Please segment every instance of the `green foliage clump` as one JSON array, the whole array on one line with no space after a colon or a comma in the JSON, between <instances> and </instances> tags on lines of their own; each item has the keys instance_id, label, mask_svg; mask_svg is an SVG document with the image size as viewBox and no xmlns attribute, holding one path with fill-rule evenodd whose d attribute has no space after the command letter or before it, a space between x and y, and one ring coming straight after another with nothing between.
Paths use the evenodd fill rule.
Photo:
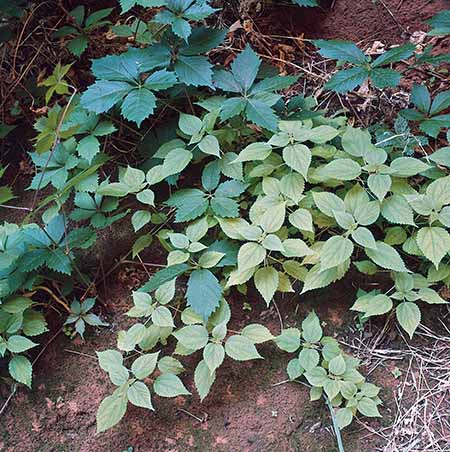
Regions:
<instances>
[{"instance_id":1,"label":"green foliage clump","mask_svg":"<svg viewBox=\"0 0 450 452\"><path fill-rule=\"evenodd\" d=\"M112 12L113 8L100 9L86 16L86 9L84 5L80 5L69 12L69 16L73 21L73 25L67 25L60 28L54 33L55 37L60 38L71 37L67 44L67 48L74 56L79 57L84 53L88 46L89 42L88 34L99 28L109 25L111 22L107 20L103 20Z\"/></svg>"},{"instance_id":2,"label":"green foliage clump","mask_svg":"<svg viewBox=\"0 0 450 452\"><path fill-rule=\"evenodd\" d=\"M33 291L43 287L44 273L68 279L77 271L75 251L93 246L96 229L106 228L127 216L137 235L131 253L135 258L157 238L167 251L167 264L133 294L133 306L126 315L138 321L117 335L117 349L98 352L99 363L117 389L102 401L97 414L97 429L104 432L122 419L129 403L153 411L152 396L171 397L191 394L179 376L185 371L181 358L196 354L199 358L194 373L194 384L201 400L208 396L225 358L242 361L262 358L256 346L269 341L288 353L297 353L286 368L290 380L304 379L311 387L311 400L324 397L339 428L347 427L356 415L379 417L379 388L367 382L358 369L360 362L344 353L335 339L325 336L316 313L309 314L299 327L293 325L274 335L265 326L253 323L235 331L230 328L231 311L227 300L234 289L243 295L253 290L269 307L278 294L308 292L330 286L351 271L393 281L388 291L383 284L368 293L360 289L352 309L360 314L360 320L393 312L401 327L411 338L421 321L421 310L428 304L445 304L439 288L450 283L450 268L447 259L450 248L450 147L444 147L429 156L415 151L430 144L428 137L415 135L406 120L418 121L421 131L435 139L448 124L449 93L440 93L432 100L427 88L415 86L410 99L417 109L402 110L392 129L382 125L373 132L353 127L345 116L318 109L315 98L298 95L285 102L280 93L297 81L297 76L265 76L260 56L248 46L232 60L230 71L213 63L207 54L223 42L227 31L195 25L216 11L205 0L120 0L123 12L135 7L161 7L150 22L114 29L125 36L131 31L141 47L94 60L91 68L96 81L79 96L72 94L64 108L55 103L36 123L35 152L30 153L36 172L29 189L51 192L38 206L44 224L4 225L0 227L0 353L10 357L10 376L23 383L31 385L31 362L23 353L37 344L26 338L46 331L45 321L32 300ZM416 54L411 43L390 50L373 59L351 42L318 40L319 54L351 66L334 74L324 88L346 93L369 80L378 90L397 85L402 75L391 66ZM140 126L161 106L177 111L177 118L154 141L159 143L144 165L121 166L115 171L98 171L110 158L105 150L105 141L128 121ZM96 299L90 298L67 305L66 331L83 335L86 325L106 325L91 311ZM108 11L92 18L79 8L75 52L85 50L87 27L103 25ZM64 78L70 66L59 65L46 82L48 104L55 94L71 94ZM426 49L415 63L441 64L448 56L437 59ZM431 23L441 34L445 15ZM168 184L170 194L162 196L161 184ZM82 226L67 229L67 218ZM314 1L297 1L302 6L316 6ZM149 229L149 224L158 225L158 232ZM66 218L67 201L73 202Z\"/></svg>"}]
</instances>

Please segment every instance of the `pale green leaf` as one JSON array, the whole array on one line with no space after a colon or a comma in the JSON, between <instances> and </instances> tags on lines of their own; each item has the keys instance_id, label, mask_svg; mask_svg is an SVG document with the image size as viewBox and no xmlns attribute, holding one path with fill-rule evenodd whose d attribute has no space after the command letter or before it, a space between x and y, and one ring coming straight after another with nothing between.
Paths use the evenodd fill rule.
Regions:
<instances>
[{"instance_id":1,"label":"pale green leaf","mask_svg":"<svg viewBox=\"0 0 450 452\"><path fill-rule=\"evenodd\" d=\"M225 351L228 356L235 360L240 361L244 361L254 359L262 359L262 356L258 352L255 346L251 340L244 336L240 335L235 335L228 338L225 344Z\"/></svg>"}]
</instances>

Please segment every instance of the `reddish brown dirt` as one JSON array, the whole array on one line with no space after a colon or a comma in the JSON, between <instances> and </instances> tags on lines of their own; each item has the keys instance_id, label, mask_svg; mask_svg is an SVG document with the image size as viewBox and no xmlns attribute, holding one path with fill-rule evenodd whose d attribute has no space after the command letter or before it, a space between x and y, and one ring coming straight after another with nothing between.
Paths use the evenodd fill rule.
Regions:
<instances>
[{"instance_id":1,"label":"reddish brown dirt","mask_svg":"<svg viewBox=\"0 0 450 452\"><path fill-rule=\"evenodd\" d=\"M262 17L257 23L263 23L269 20L272 27L277 23L282 24L283 28L292 36L296 36L300 33L304 33L306 38L315 39L338 39L351 40L356 42L379 40L387 44L401 44L413 31L424 30L428 28L424 21L432 17L436 12L450 8L450 0L336 0L331 2L324 2L324 9L290 7L286 8L273 7L273 15ZM327 3L333 5L327 7Z\"/></svg>"}]
</instances>

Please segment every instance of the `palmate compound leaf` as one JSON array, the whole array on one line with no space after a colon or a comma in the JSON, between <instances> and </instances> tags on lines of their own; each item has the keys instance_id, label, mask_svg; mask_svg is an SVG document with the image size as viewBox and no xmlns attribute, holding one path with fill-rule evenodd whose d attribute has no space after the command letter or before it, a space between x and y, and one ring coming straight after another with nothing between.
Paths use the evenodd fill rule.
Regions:
<instances>
[{"instance_id":1,"label":"palmate compound leaf","mask_svg":"<svg viewBox=\"0 0 450 452\"><path fill-rule=\"evenodd\" d=\"M204 269L197 269L192 272L188 281L188 285L186 294L188 305L189 306L206 321L217 308L219 306L222 295L222 289L218 280L210 270Z\"/></svg>"}]
</instances>

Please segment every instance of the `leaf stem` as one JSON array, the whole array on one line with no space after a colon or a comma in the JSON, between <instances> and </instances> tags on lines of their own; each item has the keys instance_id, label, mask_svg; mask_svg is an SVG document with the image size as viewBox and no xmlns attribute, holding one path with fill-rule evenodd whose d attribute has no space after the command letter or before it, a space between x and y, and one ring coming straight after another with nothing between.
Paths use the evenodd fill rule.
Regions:
<instances>
[{"instance_id":1,"label":"leaf stem","mask_svg":"<svg viewBox=\"0 0 450 452\"><path fill-rule=\"evenodd\" d=\"M328 397L324 394L324 398L329 409L332 420L333 428L335 434L339 452L345 452L345 450L343 444L341 435L341 431L338 424L337 419L335 415L334 409Z\"/></svg>"}]
</instances>

